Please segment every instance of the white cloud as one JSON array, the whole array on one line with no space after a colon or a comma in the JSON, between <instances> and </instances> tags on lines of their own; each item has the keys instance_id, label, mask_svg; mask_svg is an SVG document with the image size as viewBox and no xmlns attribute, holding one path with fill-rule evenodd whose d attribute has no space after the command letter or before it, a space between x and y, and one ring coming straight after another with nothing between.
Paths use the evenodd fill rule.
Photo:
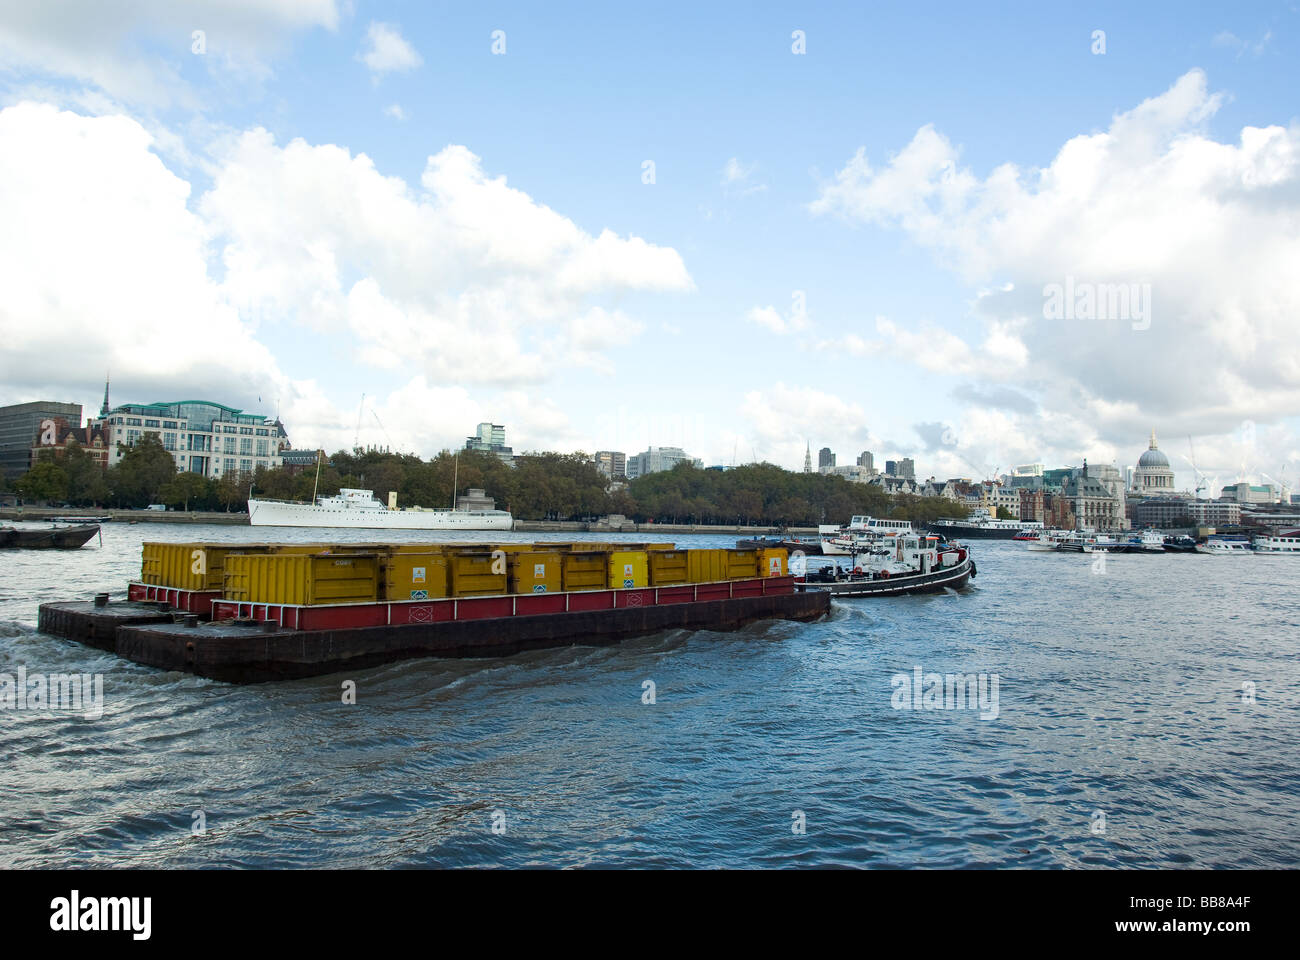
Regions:
<instances>
[{"instance_id":1,"label":"white cloud","mask_svg":"<svg viewBox=\"0 0 1300 960\"><path fill-rule=\"evenodd\" d=\"M336 409L317 382L289 378L258 337L263 330L288 323L328 337L393 386L393 396L374 402L398 444L455 443L468 421L517 415L522 438L540 446L573 438L557 410L519 387L561 376L576 365L607 369L604 353L640 333L642 324L613 302L635 290L690 290L690 277L676 251L607 232L597 237L483 171L478 158L457 146L430 157L421 189L379 173L366 156L298 140L280 148L265 131L250 131L222 143L211 158L213 189L195 201L190 184L166 167L145 127L127 116L88 117L31 103L0 110L0 208L15 229L0 231L0 403L42 395L79 397L108 368L128 399L174 399L195 394L272 412L276 400L297 441L350 444L356 416ZM438 395L448 411L419 429L396 413L404 400L450 383L473 393ZM507 392L493 397L474 385L498 384Z\"/></svg>"},{"instance_id":2,"label":"white cloud","mask_svg":"<svg viewBox=\"0 0 1300 960\"><path fill-rule=\"evenodd\" d=\"M406 113L400 104L394 103L384 108L384 114L400 122L407 119Z\"/></svg>"},{"instance_id":3,"label":"white cloud","mask_svg":"<svg viewBox=\"0 0 1300 960\"><path fill-rule=\"evenodd\" d=\"M737 157L731 157L723 167L721 184L727 193L743 196L767 190L767 184L755 183L752 179L757 170L757 163L744 164Z\"/></svg>"},{"instance_id":4,"label":"white cloud","mask_svg":"<svg viewBox=\"0 0 1300 960\"><path fill-rule=\"evenodd\" d=\"M410 72L423 64L422 58L402 35L398 26L381 22L371 22L362 48L357 55L357 59L365 64L376 80L389 72Z\"/></svg>"},{"instance_id":5,"label":"white cloud","mask_svg":"<svg viewBox=\"0 0 1300 960\"><path fill-rule=\"evenodd\" d=\"M92 84L118 100L147 107L179 105L195 108L203 105L182 77L182 62L195 57L193 31L203 31L203 62L209 69L221 69L225 79L253 83L270 74L266 62L293 32L319 27L332 31L339 25L339 7L335 0L191 0L183 5L172 0L134 0L130 3L85 3L78 0L0 1L0 62L8 67Z\"/></svg>"},{"instance_id":6,"label":"white cloud","mask_svg":"<svg viewBox=\"0 0 1300 960\"><path fill-rule=\"evenodd\" d=\"M808 387L789 386L782 380L745 394L739 413L750 425L757 457L794 469L802 469L806 444L811 443L814 453L820 446L847 447L855 451L880 448L880 441L868 430L866 413L862 407L831 394Z\"/></svg>"},{"instance_id":7,"label":"white cloud","mask_svg":"<svg viewBox=\"0 0 1300 960\"><path fill-rule=\"evenodd\" d=\"M754 307L749 310L746 316L749 322L767 329L776 334L781 335L800 331L806 328L808 323L807 314L801 310L792 309L788 314L783 316L775 307L774 306Z\"/></svg>"},{"instance_id":8,"label":"white cloud","mask_svg":"<svg viewBox=\"0 0 1300 960\"><path fill-rule=\"evenodd\" d=\"M485 175L479 159L462 146L447 147L429 159L418 191L399 178L380 175L369 158L331 145L312 146L298 139L280 148L267 132L256 129L227 144L219 157L212 188L198 206L224 246L225 293L246 311L356 338L360 361L386 369L404 369L465 382L538 382L569 364L598 365L600 352L640 333L640 325L605 301L632 291L686 291L694 286L677 251L606 231L595 237L499 178Z\"/></svg>"},{"instance_id":9,"label":"white cloud","mask_svg":"<svg viewBox=\"0 0 1300 960\"><path fill-rule=\"evenodd\" d=\"M1041 417L1023 417L1016 428L1047 450L1081 449L1093 440L1120 452L1123 462L1153 422L1172 434L1219 434L1246 419L1266 423L1300 407L1300 342L1294 335L1294 319L1300 312L1300 238L1294 226L1300 216L1300 126L1245 127L1235 144L1215 141L1203 129L1223 98L1208 92L1205 74L1193 69L1165 92L1115 116L1108 130L1069 139L1046 168L1026 170L1004 163L982 178L961 164L959 150L929 124L882 167L872 167L861 149L820 193L811 210L900 229L973 285L985 286L976 303L987 332L977 348L948 332L891 325L878 333L934 370L945 366L971 376L1017 382L1038 392L1044 409L1067 416L1056 436L1044 429ZM1130 319L1045 321L1043 287L1069 279L1081 284L1150 283L1150 328Z\"/></svg>"},{"instance_id":10,"label":"white cloud","mask_svg":"<svg viewBox=\"0 0 1300 960\"><path fill-rule=\"evenodd\" d=\"M1252 43L1241 38L1230 31L1222 31L1213 38L1212 43L1215 47L1229 48L1237 53L1237 60L1246 55L1256 58L1262 56L1268 49L1272 39L1272 30L1266 30L1258 42Z\"/></svg>"}]
</instances>

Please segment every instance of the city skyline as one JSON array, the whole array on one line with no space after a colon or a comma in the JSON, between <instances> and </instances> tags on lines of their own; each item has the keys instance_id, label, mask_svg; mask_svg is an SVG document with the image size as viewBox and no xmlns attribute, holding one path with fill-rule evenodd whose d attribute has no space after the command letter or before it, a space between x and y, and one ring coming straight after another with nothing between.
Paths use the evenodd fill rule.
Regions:
<instances>
[{"instance_id":1,"label":"city skyline","mask_svg":"<svg viewBox=\"0 0 1300 960\"><path fill-rule=\"evenodd\" d=\"M842 458L915 459L921 476L982 478L1026 462L1135 464L1154 425L1181 490L1198 486L1190 458L1207 478L1292 481L1300 465L1300 349L1291 327L1300 299L1295 222L1300 134L1294 103L1296 14L1284 7L1229 13L1162 7L1025 12L1014 31L960 8L924 26L904 12L757 12L745 19L668 4L660 28L634 31L612 10L555 28L523 5L485 13L321 1L267 4L239 19L203 3L187 12L144 3L138 20L63 15L59 4L1 11L0 206L29 228L0 242L1 404L48 398L97 409L104 370L112 368L121 401L147 403L200 395L285 421L297 443L333 449L384 442L425 457L460 446L473 423L506 423L516 450L638 451L675 445L713 465L765 460L799 471L809 439ZM886 39L925 29L927 48L894 48ZM920 71L933 82L903 88L893 78ZM978 66L994 58L1007 68L991 77Z\"/></svg>"}]
</instances>

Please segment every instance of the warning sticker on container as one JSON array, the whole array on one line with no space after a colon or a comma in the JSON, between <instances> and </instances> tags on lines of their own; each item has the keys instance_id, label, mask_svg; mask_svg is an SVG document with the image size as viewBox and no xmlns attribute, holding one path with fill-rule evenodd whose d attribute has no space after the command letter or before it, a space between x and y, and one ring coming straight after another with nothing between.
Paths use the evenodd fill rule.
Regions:
<instances>
[{"instance_id":1,"label":"warning sticker on container","mask_svg":"<svg viewBox=\"0 0 1300 960\"><path fill-rule=\"evenodd\" d=\"M534 573L535 579L544 579L546 575L546 565L543 563L534 565Z\"/></svg>"},{"instance_id":2,"label":"warning sticker on container","mask_svg":"<svg viewBox=\"0 0 1300 960\"><path fill-rule=\"evenodd\" d=\"M634 576L634 568L633 564L624 564L624 576L629 578Z\"/></svg>"},{"instance_id":3,"label":"warning sticker on container","mask_svg":"<svg viewBox=\"0 0 1300 960\"><path fill-rule=\"evenodd\" d=\"M429 599L427 590L411 590L409 599L414 600L425 600Z\"/></svg>"},{"instance_id":4,"label":"warning sticker on container","mask_svg":"<svg viewBox=\"0 0 1300 960\"><path fill-rule=\"evenodd\" d=\"M635 583L633 578L628 577L624 579L623 584L624 588L630 588L634 587Z\"/></svg>"},{"instance_id":5,"label":"warning sticker on container","mask_svg":"<svg viewBox=\"0 0 1300 960\"><path fill-rule=\"evenodd\" d=\"M547 589L545 584L535 584L532 589L534 593L545 593Z\"/></svg>"},{"instance_id":6,"label":"warning sticker on container","mask_svg":"<svg viewBox=\"0 0 1300 960\"><path fill-rule=\"evenodd\" d=\"M778 557L769 558L769 568L772 575L780 575L781 569L781 559Z\"/></svg>"},{"instance_id":7,"label":"warning sticker on container","mask_svg":"<svg viewBox=\"0 0 1300 960\"><path fill-rule=\"evenodd\" d=\"M412 567L412 583L426 583L426 567Z\"/></svg>"}]
</instances>

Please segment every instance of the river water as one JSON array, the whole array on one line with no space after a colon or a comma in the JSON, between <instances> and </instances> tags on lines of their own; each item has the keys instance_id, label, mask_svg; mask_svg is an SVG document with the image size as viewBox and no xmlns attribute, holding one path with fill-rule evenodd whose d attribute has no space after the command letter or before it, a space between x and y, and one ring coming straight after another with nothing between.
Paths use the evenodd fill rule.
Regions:
<instances>
[{"instance_id":1,"label":"river water","mask_svg":"<svg viewBox=\"0 0 1300 960\"><path fill-rule=\"evenodd\" d=\"M760 623L735 633L667 632L602 648L574 647L479 661L421 660L295 682L236 686L145 668L35 631L39 603L125 590L145 540L252 541L249 528L109 523L102 539L74 552L0 551L0 672L103 674L102 716L0 710L0 866L272 867L507 866L1294 867L1300 859L1300 691L1298 558L1119 555L1100 568L1089 555L1034 554L1008 542L975 542L979 576L963 595L837 602L823 623ZM985 675L985 710L903 696L918 667L924 673ZM725 537L678 536L684 546L724 546ZM321 540L322 531L277 531L275 540ZM329 540L374 540L373 532L331 531ZM356 681L356 704L342 702L346 680Z\"/></svg>"}]
</instances>

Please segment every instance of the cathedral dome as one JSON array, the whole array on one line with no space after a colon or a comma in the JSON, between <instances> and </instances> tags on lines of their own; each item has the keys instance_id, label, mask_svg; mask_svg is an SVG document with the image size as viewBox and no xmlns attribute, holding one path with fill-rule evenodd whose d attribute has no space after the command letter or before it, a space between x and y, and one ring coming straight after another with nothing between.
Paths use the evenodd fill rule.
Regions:
<instances>
[{"instance_id":1,"label":"cathedral dome","mask_svg":"<svg viewBox=\"0 0 1300 960\"><path fill-rule=\"evenodd\" d=\"M1150 468L1154 467L1167 468L1170 466L1168 458L1160 451L1153 447L1143 453L1140 457L1138 463L1138 467L1146 467Z\"/></svg>"}]
</instances>

